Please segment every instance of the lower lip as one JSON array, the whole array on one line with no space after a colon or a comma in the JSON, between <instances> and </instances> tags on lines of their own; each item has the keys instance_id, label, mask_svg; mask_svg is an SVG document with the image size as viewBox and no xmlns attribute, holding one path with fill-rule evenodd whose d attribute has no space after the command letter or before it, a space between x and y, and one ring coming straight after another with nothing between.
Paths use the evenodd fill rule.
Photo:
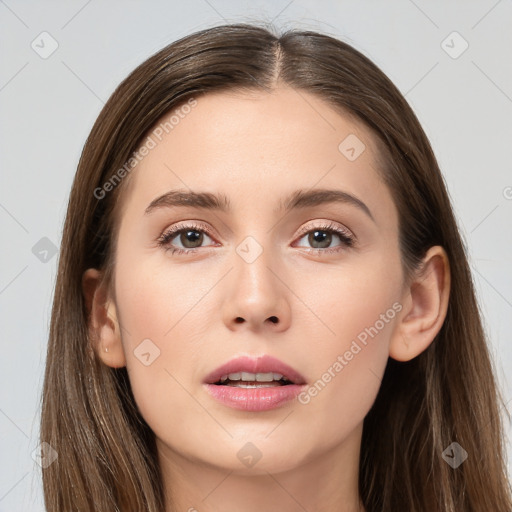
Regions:
<instances>
[{"instance_id":1,"label":"lower lip","mask_svg":"<svg viewBox=\"0 0 512 512\"><path fill-rule=\"evenodd\" d=\"M285 403L295 399L306 386L293 384L281 386L254 388L244 388L240 387L211 384L205 384L207 392L217 400L225 405L236 409L253 412L265 411L277 408Z\"/></svg>"}]
</instances>

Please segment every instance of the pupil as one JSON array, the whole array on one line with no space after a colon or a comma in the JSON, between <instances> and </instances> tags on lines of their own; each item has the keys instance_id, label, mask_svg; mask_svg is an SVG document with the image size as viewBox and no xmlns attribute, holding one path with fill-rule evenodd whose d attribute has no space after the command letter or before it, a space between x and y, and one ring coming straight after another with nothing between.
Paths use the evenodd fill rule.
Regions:
<instances>
[{"instance_id":1,"label":"pupil","mask_svg":"<svg viewBox=\"0 0 512 512\"><path fill-rule=\"evenodd\" d=\"M319 230L317 230L309 234L309 242L312 246L315 243L320 243L322 248L328 247L330 244L332 239L332 235L329 233L325 231Z\"/></svg>"},{"instance_id":2,"label":"pupil","mask_svg":"<svg viewBox=\"0 0 512 512\"><path fill-rule=\"evenodd\" d=\"M193 244L199 240L198 246L200 246L202 241L203 233L198 232L198 231L191 230L181 234L181 243L187 248L193 248L197 247L194 244L192 247L188 246L188 242Z\"/></svg>"}]
</instances>

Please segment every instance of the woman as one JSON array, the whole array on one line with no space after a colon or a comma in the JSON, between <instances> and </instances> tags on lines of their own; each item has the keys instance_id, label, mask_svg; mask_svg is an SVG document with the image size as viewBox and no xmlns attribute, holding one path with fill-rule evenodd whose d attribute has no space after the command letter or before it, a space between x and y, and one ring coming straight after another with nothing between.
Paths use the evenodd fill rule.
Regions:
<instances>
[{"instance_id":1,"label":"woman","mask_svg":"<svg viewBox=\"0 0 512 512\"><path fill-rule=\"evenodd\" d=\"M70 197L62 241L44 382L41 436L59 455L42 473L47 511L246 511L267 510L352 511L511 511L511 496L504 463L501 406L465 252L438 164L419 122L399 91L373 63L346 43L315 32L290 31L280 36L258 25L235 24L203 30L171 44L140 65L119 86L101 112L84 147Z\"/></svg>"}]
</instances>

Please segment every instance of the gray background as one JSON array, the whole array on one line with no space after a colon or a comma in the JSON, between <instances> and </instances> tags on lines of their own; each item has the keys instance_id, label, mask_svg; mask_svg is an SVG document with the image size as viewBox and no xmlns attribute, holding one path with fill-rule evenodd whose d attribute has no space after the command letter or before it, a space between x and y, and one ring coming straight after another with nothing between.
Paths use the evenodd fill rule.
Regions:
<instances>
[{"instance_id":1,"label":"gray background","mask_svg":"<svg viewBox=\"0 0 512 512\"><path fill-rule=\"evenodd\" d=\"M120 81L140 62L168 43L194 31L227 22L272 20L278 27L312 29L338 37L354 45L383 69L409 100L430 139L443 171L470 255L470 260L502 391L507 402L512 399L512 345L509 340L512 327L512 239L511 235L512 203L511 147L512 143L512 1L431 1L421 0L314 2L310 0L252 1L192 0L186 2L73 0L65 2L0 0L1 73L0 77L1 147L0 223L3 244L0 280L1 347L0 368L0 511L43 511L40 469L31 455L37 446L41 388L57 259L51 248L59 245L68 195L83 144L103 104ZM52 55L46 55L54 41L59 45ZM507 419L508 453L512 433Z\"/></svg>"}]
</instances>

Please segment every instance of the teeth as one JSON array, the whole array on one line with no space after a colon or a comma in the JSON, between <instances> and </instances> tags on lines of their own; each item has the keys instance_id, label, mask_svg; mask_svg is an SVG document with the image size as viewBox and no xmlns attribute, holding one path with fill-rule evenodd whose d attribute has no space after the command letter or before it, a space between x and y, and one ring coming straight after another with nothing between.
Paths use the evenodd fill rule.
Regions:
<instances>
[{"instance_id":1,"label":"teeth","mask_svg":"<svg viewBox=\"0 0 512 512\"><path fill-rule=\"evenodd\" d=\"M240 372L236 373L232 373L228 374L222 376L220 380L223 382L227 380L236 381L257 382L267 382L278 381L284 378L282 374L270 372L266 373L259 373Z\"/></svg>"}]
</instances>

